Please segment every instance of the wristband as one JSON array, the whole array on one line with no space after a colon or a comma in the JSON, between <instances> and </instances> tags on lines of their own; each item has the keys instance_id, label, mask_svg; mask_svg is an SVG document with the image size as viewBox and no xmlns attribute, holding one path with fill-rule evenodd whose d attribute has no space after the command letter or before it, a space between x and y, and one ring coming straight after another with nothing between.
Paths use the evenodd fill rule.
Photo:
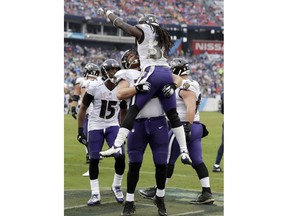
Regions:
<instances>
[{"instance_id":1,"label":"wristband","mask_svg":"<svg viewBox=\"0 0 288 216\"><path fill-rule=\"evenodd\" d=\"M116 26L115 25L115 21L118 19L120 19L120 17L116 17L118 18L115 18L113 22L113 26L118 27Z\"/></svg>"},{"instance_id":2,"label":"wristband","mask_svg":"<svg viewBox=\"0 0 288 216\"><path fill-rule=\"evenodd\" d=\"M73 95L72 97L72 101L74 101L78 102L78 101L80 98L80 96L78 95Z\"/></svg>"},{"instance_id":3,"label":"wristband","mask_svg":"<svg viewBox=\"0 0 288 216\"><path fill-rule=\"evenodd\" d=\"M107 18L111 13L114 13L110 10L107 10L106 13Z\"/></svg>"},{"instance_id":4,"label":"wristband","mask_svg":"<svg viewBox=\"0 0 288 216\"><path fill-rule=\"evenodd\" d=\"M177 84L175 83L174 83L171 85L174 90L178 88Z\"/></svg>"}]
</instances>

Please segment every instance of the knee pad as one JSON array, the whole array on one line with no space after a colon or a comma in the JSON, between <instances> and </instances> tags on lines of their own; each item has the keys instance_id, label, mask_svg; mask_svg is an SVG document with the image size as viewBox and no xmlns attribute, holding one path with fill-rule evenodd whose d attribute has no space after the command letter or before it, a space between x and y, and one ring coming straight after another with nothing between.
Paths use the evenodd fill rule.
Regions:
<instances>
[{"instance_id":1,"label":"knee pad","mask_svg":"<svg viewBox=\"0 0 288 216\"><path fill-rule=\"evenodd\" d=\"M178 115L176 108L174 108L170 110L166 113L167 117L169 120L171 124L171 127L174 128L182 126L182 124Z\"/></svg>"}]
</instances>

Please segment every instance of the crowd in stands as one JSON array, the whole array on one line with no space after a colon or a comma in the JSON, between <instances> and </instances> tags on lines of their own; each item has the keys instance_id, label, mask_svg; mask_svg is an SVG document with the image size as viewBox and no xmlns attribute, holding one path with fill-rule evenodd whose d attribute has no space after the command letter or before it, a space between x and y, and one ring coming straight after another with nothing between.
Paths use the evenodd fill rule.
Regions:
<instances>
[{"instance_id":1,"label":"crowd in stands","mask_svg":"<svg viewBox=\"0 0 288 216\"><path fill-rule=\"evenodd\" d=\"M102 18L97 13L97 9L100 7L106 7L113 10L127 21L138 21L141 14L146 13L157 14L160 23L165 24L177 24L175 25L184 24L198 26L223 26L224 6L223 4L224 0L193 0L189 1L185 0L168 0L162 1L146 0L137 0L129 1L123 0L105 1L101 0L97 1L91 0L64 0L64 12L65 14L96 18Z\"/></svg>"},{"instance_id":2,"label":"crowd in stands","mask_svg":"<svg viewBox=\"0 0 288 216\"><path fill-rule=\"evenodd\" d=\"M200 84L203 97L214 97L220 94L224 87L223 85L224 83L224 55L209 55L205 53L198 55L193 55L188 52L185 54L174 54L173 56L169 56L169 60L175 57L180 57L185 58L189 62L191 69L191 75L192 79L197 80ZM100 66L102 62L108 58L113 58L120 62L121 56L125 50L106 50L102 48L88 47L82 47L78 45L71 45L65 42L64 47L64 81L70 88L72 91L73 83L77 77L83 76L83 68L87 62L92 62Z\"/></svg>"}]
</instances>

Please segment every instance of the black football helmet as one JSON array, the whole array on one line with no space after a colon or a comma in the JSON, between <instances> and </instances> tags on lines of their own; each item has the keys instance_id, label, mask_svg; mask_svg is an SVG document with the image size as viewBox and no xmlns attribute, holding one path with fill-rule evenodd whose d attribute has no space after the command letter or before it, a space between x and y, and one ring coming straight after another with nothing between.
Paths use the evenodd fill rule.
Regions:
<instances>
[{"instance_id":1,"label":"black football helmet","mask_svg":"<svg viewBox=\"0 0 288 216\"><path fill-rule=\"evenodd\" d=\"M130 50L126 50L123 54L121 58L121 63L123 68L125 69L136 68L140 66L140 62L138 53L137 51L133 49L128 49ZM129 56L132 55L136 56L136 60L135 58L132 62L129 57L131 57Z\"/></svg>"},{"instance_id":2,"label":"black football helmet","mask_svg":"<svg viewBox=\"0 0 288 216\"><path fill-rule=\"evenodd\" d=\"M121 69L121 67L119 63L114 59L108 59L104 61L100 67L102 76L102 78L104 81L105 82L109 80L113 83L114 83L114 73L112 77L111 76L110 77L108 73L111 69L115 68L116 70L117 71Z\"/></svg>"},{"instance_id":3,"label":"black football helmet","mask_svg":"<svg viewBox=\"0 0 288 216\"><path fill-rule=\"evenodd\" d=\"M188 75L190 72L190 68L188 63L185 59L179 58L174 58L170 63L170 68L174 75L175 74L180 76L183 75Z\"/></svg>"},{"instance_id":4,"label":"black football helmet","mask_svg":"<svg viewBox=\"0 0 288 216\"><path fill-rule=\"evenodd\" d=\"M155 15L151 14L145 14L139 19L138 23L141 24L147 24L157 26L159 26L159 23Z\"/></svg>"},{"instance_id":5,"label":"black football helmet","mask_svg":"<svg viewBox=\"0 0 288 216\"><path fill-rule=\"evenodd\" d=\"M98 67L96 64L91 63L87 63L84 67L84 77L87 78L89 76L96 78L98 75L99 77L100 71L99 65Z\"/></svg>"}]
</instances>

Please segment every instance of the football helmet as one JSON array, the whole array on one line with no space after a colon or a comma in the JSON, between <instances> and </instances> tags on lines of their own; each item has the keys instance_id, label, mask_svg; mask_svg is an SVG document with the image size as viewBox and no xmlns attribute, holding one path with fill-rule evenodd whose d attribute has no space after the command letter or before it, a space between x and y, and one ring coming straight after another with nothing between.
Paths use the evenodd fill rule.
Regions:
<instances>
[{"instance_id":1,"label":"football helmet","mask_svg":"<svg viewBox=\"0 0 288 216\"><path fill-rule=\"evenodd\" d=\"M190 72L190 68L188 63L185 59L179 58L174 58L170 63L170 68L174 75L175 74L180 76L183 75L188 75Z\"/></svg>"},{"instance_id":2,"label":"football helmet","mask_svg":"<svg viewBox=\"0 0 288 216\"><path fill-rule=\"evenodd\" d=\"M91 63L87 63L84 68L84 78L87 78L88 76L96 78L98 75L99 77L100 71L99 65L98 67L96 64Z\"/></svg>"},{"instance_id":3,"label":"football helmet","mask_svg":"<svg viewBox=\"0 0 288 216\"><path fill-rule=\"evenodd\" d=\"M127 50L123 53L123 54L121 58L121 63L123 68L125 69L136 68L140 67L140 63L139 56L137 51L133 49L129 49Z\"/></svg>"},{"instance_id":4,"label":"football helmet","mask_svg":"<svg viewBox=\"0 0 288 216\"><path fill-rule=\"evenodd\" d=\"M139 19L138 23L141 24L147 24L157 26L159 26L159 23L155 15L151 14L145 14Z\"/></svg>"},{"instance_id":5,"label":"football helmet","mask_svg":"<svg viewBox=\"0 0 288 216\"><path fill-rule=\"evenodd\" d=\"M102 76L102 78L104 81L105 82L109 80L110 82L114 83L114 76L117 71L121 69L121 67L119 63L114 59L108 59L104 61L100 67ZM114 74L109 76L109 71L115 68L116 70Z\"/></svg>"}]
</instances>

